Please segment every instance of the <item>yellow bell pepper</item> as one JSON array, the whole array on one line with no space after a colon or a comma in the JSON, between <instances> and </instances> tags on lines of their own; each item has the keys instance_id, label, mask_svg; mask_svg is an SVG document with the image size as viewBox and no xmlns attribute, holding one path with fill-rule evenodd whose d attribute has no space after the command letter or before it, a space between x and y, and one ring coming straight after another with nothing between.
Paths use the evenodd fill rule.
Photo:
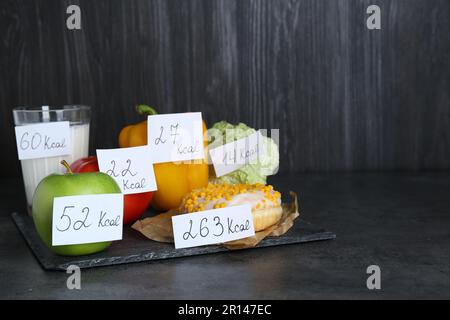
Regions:
<instances>
[{"instance_id":1,"label":"yellow bell pepper","mask_svg":"<svg viewBox=\"0 0 450 320\"><path fill-rule=\"evenodd\" d=\"M185 195L194 189L205 187L208 183L209 173L209 168L206 159L200 160L185 161L181 163L171 163L173 162L154 164L154 171L158 189L154 194L152 204L156 210L170 210L178 207ZM119 145L121 148L147 145L147 120L142 122L124 127L119 134ZM138 105L136 108L138 112L144 115L153 115L157 112L152 108L145 105ZM203 133L207 130L205 122L203 122ZM205 135L204 145L207 146L207 140ZM205 148L205 158L207 153Z\"/></svg>"}]
</instances>

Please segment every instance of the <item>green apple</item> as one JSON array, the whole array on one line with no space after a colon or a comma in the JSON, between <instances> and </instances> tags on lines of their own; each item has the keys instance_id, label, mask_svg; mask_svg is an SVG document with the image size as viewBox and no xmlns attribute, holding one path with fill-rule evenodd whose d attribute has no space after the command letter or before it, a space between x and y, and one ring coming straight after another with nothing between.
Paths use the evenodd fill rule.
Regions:
<instances>
[{"instance_id":1,"label":"green apple","mask_svg":"<svg viewBox=\"0 0 450 320\"><path fill-rule=\"evenodd\" d=\"M37 232L42 240L50 250L57 254L71 256L85 255L95 253L106 249L111 243L110 241L94 243L70 245L52 246L52 231L53 201L55 197L72 196L76 195L99 194L122 193L115 180L108 175L100 172L78 173L72 173L69 166L65 160L61 162L69 171L65 174L52 174L43 179L38 185L33 196L32 207L32 215Z\"/></svg>"}]
</instances>

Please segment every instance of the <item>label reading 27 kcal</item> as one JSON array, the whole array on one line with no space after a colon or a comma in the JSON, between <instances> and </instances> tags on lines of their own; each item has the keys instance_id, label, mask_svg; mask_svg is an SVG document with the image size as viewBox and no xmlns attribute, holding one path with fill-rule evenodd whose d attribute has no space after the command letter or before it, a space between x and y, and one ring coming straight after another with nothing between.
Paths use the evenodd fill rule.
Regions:
<instances>
[{"instance_id":1,"label":"label reading 27 kcal","mask_svg":"<svg viewBox=\"0 0 450 320\"><path fill-rule=\"evenodd\" d=\"M205 155L203 141L203 135L202 116L200 112L194 112L190 113L181 113L157 115L148 116L148 145L152 153L154 163L170 162L174 162L199 159L203 159Z\"/></svg>"}]
</instances>

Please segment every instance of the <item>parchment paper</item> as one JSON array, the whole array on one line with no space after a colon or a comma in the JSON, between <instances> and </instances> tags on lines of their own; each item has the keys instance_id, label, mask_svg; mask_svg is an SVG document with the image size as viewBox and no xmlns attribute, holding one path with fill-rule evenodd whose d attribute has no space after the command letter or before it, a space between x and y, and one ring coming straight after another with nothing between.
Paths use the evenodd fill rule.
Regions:
<instances>
[{"instance_id":1,"label":"parchment paper","mask_svg":"<svg viewBox=\"0 0 450 320\"><path fill-rule=\"evenodd\" d=\"M267 236L280 236L287 232L293 225L295 220L299 215L298 202L296 193L291 191L290 194L294 201L282 204L282 217L278 223L264 230L255 233L255 236L224 243L222 245L231 250L249 248L254 247ZM170 210L170 211L151 217L139 220L132 225L132 228L138 231L148 238L152 240L160 242L173 243L173 234L171 216L179 214L178 210Z\"/></svg>"}]
</instances>

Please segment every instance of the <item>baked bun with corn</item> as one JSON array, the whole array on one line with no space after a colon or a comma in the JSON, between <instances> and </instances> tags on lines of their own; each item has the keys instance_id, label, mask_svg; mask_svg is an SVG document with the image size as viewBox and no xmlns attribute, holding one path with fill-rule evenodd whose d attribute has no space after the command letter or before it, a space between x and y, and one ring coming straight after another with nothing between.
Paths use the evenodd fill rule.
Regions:
<instances>
[{"instance_id":1,"label":"baked bun with corn","mask_svg":"<svg viewBox=\"0 0 450 320\"><path fill-rule=\"evenodd\" d=\"M195 189L185 196L179 209L180 213L192 213L201 211L240 205L249 204L252 210L253 221L255 232L261 231L277 223L280 219L282 215L281 198L280 192L274 190L271 185L255 184L209 184L208 186L200 189Z\"/></svg>"}]
</instances>

